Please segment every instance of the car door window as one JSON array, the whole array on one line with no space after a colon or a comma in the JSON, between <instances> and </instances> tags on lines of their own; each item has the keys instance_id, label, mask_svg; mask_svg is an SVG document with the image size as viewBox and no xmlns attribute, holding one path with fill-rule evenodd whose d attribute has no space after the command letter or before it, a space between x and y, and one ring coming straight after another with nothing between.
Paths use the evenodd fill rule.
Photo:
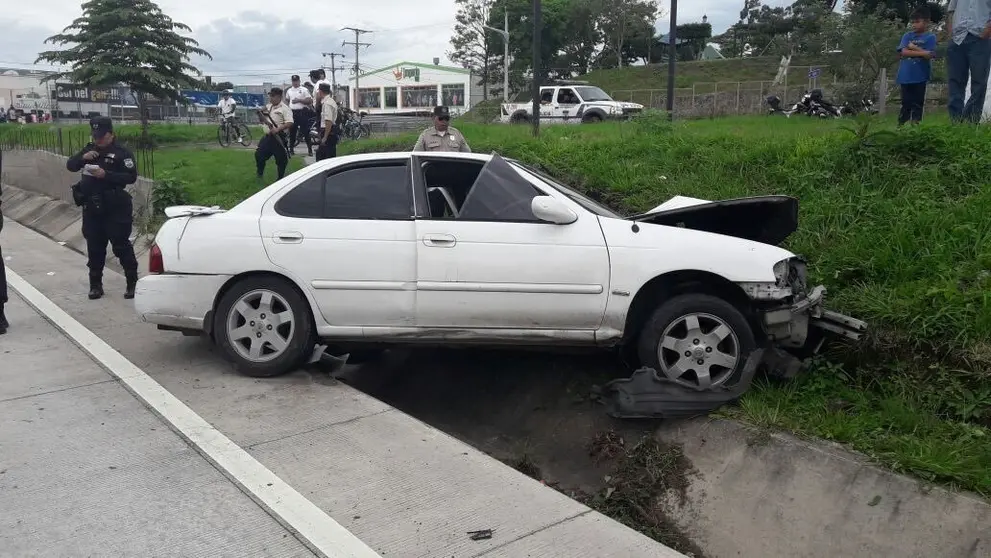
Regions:
<instances>
[{"instance_id":1,"label":"car door window","mask_svg":"<svg viewBox=\"0 0 991 558\"><path fill-rule=\"evenodd\" d=\"M408 167L404 164L395 164L352 168L331 175L326 179L323 202L323 218L334 219L396 220L412 218L412 201Z\"/></svg>"},{"instance_id":2,"label":"car door window","mask_svg":"<svg viewBox=\"0 0 991 558\"><path fill-rule=\"evenodd\" d=\"M558 97L558 104L565 105L571 105L578 104L578 100L577 97L572 89L563 88L559 90Z\"/></svg>"},{"instance_id":3,"label":"car door window","mask_svg":"<svg viewBox=\"0 0 991 558\"><path fill-rule=\"evenodd\" d=\"M279 214L286 217L318 219L323 217L325 175L321 174L310 178L295 187L275 203L275 211Z\"/></svg>"},{"instance_id":4,"label":"car door window","mask_svg":"<svg viewBox=\"0 0 991 558\"><path fill-rule=\"evenodd\" d=\"M459 210L458 221L494 221L541 222L533 214L531 207L533 198L543 194L498 155L493 155L476 178Z\"/></svg>"},{"instance_id":5,"label":"car door window","mask_svg":"<svg viewBox=\"0 0 991 558\"><path fill-rule=\"evenodd\" d=\"M550 104L553 100L553 90L546 90L541 93L540 103L544 104Z\"/></svg>"}]
</instances>

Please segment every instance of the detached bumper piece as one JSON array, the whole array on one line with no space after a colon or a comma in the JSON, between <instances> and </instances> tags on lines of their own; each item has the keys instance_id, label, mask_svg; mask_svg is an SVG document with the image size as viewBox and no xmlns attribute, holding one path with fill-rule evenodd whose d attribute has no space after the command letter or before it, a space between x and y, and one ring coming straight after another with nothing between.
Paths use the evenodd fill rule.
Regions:
<instances>
[{"instance_id":1,"label":"detached bumper piece","mask_svg":"<svg viewBox=\"0 0 991 558\"><path fill-rule=\"evenodd\" d=\"M707 391L697 391L672 382L651 368L640 368L629 378L615 380L602 387L598 394L599 399L607 408L607 414L616 418L666 419L702 416L741 397L749 388L763 357L764 349L758 349L749 356L739 377L735 382Z\"/></svg>"}]
</instances>

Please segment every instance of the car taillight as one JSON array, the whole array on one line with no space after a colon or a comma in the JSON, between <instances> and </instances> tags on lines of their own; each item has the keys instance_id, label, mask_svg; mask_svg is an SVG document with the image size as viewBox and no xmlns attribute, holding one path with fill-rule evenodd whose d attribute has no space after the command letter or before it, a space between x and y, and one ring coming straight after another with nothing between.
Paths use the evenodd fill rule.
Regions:
<instances>
[{"instance_id":1,"label":"car taillight","mask_svg":"<svg viewBox=\"0 0 991 558\"><path fill-rule=\"evenodd\" d=\"M164 264L161 249L155 244L153 244L149 252L149 273L154 274L160 274L164 273Z\"/></svg>"}]
</instances>

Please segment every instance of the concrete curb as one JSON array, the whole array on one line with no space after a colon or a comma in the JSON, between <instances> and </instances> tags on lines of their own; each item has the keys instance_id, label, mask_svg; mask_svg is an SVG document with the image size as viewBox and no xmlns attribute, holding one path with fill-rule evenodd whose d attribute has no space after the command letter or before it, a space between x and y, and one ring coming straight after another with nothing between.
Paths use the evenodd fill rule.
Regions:
<instances>
[{"instance_id":1,"label":"concrete curb","mask_svg":"<svg viewBox=\"0 0 991 558\"><path fill-rule=\"evenodd\" d=\"M82 213L79 207L61 200L55 200L45 195L27 191L13 186L3 185L0 188L3 215L66 246L83 255L86 255L86 243L82 233ZM147 274L148 261L147 253L154 240L154 235L144 235L134 232L131 237L139 265L139 275ZM123 271L117 258L108 247L107 266L120 273Z\"/></svg>"}]
</instances>

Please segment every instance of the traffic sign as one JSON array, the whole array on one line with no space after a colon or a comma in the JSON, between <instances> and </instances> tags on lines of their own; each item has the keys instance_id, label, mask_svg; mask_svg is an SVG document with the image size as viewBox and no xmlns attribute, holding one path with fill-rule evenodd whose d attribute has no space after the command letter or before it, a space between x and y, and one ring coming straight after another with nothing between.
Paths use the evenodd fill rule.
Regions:
<instances>
[{"instance_id":1,"label":"traffic sign","mask_svg":"<svg viewBox=\"0 0 991 558\"><path fill-rule=\"evenodd\" d=\"M815 79L819 76L821 72L821 68L811 68L808 73L808 77L811 79Z\"/></svg>"}]
</instances>

